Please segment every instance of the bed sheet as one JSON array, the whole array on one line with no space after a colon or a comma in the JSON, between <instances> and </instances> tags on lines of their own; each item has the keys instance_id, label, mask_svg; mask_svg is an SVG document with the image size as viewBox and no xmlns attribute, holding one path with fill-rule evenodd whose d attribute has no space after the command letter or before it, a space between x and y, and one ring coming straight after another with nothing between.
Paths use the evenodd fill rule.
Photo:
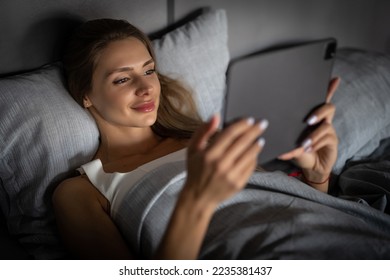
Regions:
<instances>
[{"instance_id":1,"label":"bed sheet","mask_svg":"<svg viewBox=\"0 0 390 280\"><path fill-rule=\"evenodd\" d=\"M390 259L390 216L383 211L389 208L383 205L384 197L388 197L388 191L382 186L390 186L389 162L385 159L372 158L368 166L354 165L347 169L339 175L339 192L337 197L319 192L296 179L289 177L280 171L257 173L252 176L245 190L219 206L213 218L204 241L199 258L204 259ZM184 162L177 162L160 167L138 182L121 205L120 214L114 218L133 250L139 257L148 258L152 256L158 246L179 192L186 177ZM364 189L365 194L371 190L372 182L378 180L381 184L375 192L377 197L382 203L380 207L372 207L378 205L360 194L353 194L353 189ZM369 172L370 176L363 175L360 180L350 180L355 176L354 172L358 167ZM386 152L382 151L381 158L389 151L386 145Z\"/></svg>"}]
</instances>

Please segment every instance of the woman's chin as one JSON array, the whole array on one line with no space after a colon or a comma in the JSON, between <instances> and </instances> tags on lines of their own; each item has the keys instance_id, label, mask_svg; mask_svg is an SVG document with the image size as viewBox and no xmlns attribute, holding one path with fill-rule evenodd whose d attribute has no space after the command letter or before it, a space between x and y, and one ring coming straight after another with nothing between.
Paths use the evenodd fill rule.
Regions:
<instances>
[{"instance_id":1,"label":"woman's chin","mask_svg":"<svg viewBox=\"0 0 390 280\"><path fill-rule=\"evenodd\" d=\"M155 114L154 116L150 115L152 116L148 116L142 121L144 124L144 126L151 126L155 124L157 120L157 116Z\"/></svg>"}]
</instances>

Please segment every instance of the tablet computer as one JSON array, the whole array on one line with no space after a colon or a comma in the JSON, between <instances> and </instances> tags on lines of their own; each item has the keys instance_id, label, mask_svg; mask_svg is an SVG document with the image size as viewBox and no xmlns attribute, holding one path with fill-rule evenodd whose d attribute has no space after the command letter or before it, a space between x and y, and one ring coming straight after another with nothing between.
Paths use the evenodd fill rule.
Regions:
<instances>
[{"instance_id":1,"label":"tablet computer","mask_svg":"<svg viewBox=\"0 0 390 280\"><path fill-rule=\"evenodd\" d=\"M230 63L227 73L227 90L223 110L223 125L226 126L238 119L248 117L253 117L259 120L264 119L269 120L269 125L263 136L266 140L266 144L259 156L259 163L264 164L293 149L300 145L308 131L306 119L313 110L325 102L336 48L336 40L332 38L322 39L259 52L234 60Z\"/></svg>"}]
</instances>

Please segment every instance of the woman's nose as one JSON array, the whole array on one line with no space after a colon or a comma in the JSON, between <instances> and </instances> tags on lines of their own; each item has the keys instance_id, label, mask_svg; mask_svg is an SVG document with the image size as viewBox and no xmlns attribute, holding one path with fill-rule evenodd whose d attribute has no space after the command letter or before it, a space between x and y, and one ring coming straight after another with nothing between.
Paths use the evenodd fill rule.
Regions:
<instances>
[{"instance_id":1,"label":"woman's nose","mask_svg":"<svg viewBox=\"0 0 390 280\"><path fill-rule=\"evenodd\" d=\"M138 96L141 96L150 94L150 90L152 89L152 86L150 82L145 79L145 77L139 77L137 81L136 88L137 86L135 94Z\"/></svg>"}]
</instances>

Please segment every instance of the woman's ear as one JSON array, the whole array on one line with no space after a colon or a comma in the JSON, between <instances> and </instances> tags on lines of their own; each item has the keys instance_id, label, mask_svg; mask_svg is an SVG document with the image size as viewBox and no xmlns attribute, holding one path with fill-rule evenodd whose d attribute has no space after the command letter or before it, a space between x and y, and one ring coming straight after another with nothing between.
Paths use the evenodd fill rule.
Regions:
<instances>
[{"instance_id":1,"label":"woman's ear","mask_svg":"<svg viewBox=\"0 0 390 280\"><path fill-rule=\"evenodd\" d=\"M84 108L90 108L88 107L92 106L92 104L88 96L85 95L83 98L83 104Z\"/></svg>"}]
</instances>

